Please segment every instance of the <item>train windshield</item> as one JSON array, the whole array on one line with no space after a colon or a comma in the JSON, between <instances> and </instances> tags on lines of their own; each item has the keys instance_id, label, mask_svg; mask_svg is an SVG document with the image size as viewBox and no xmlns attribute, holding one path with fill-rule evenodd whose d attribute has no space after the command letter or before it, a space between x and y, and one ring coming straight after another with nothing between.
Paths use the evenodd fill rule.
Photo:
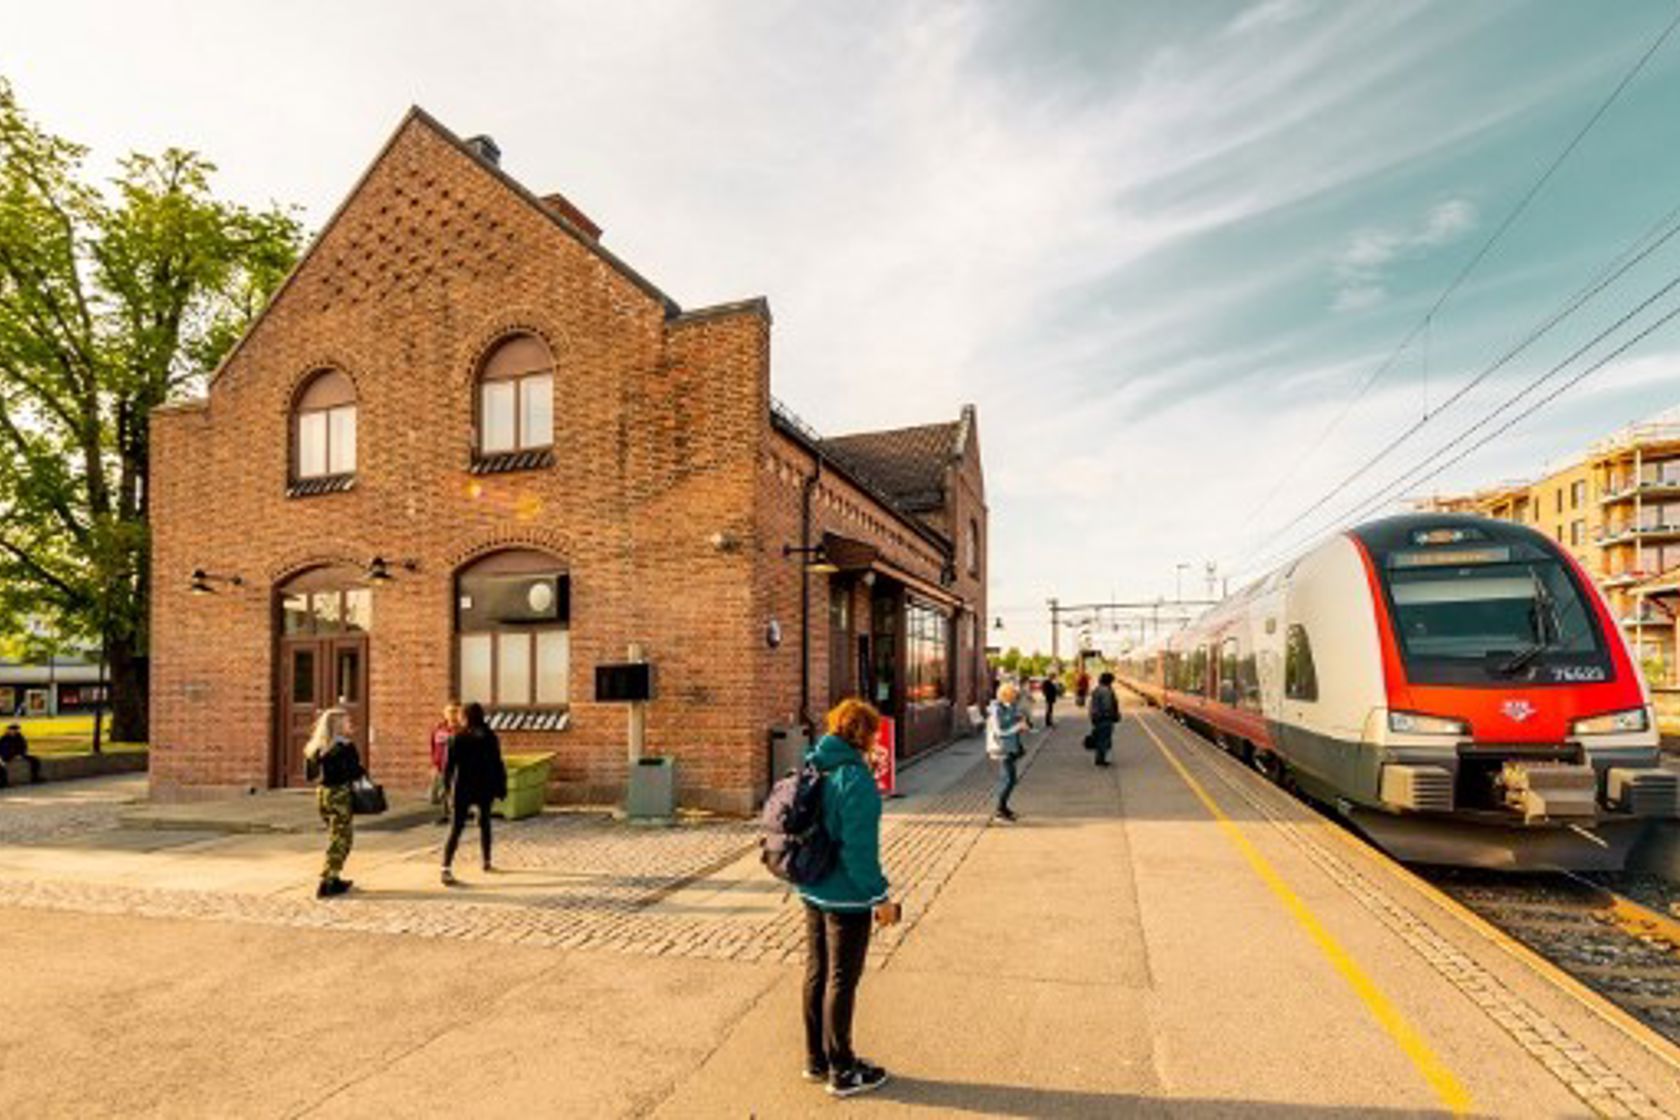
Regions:
<instances>
[{"instance_id":1,"label":"train windshield","mask_svg":"<svg viewBox=\"0 0 1680 1120\"><path fill-rule=\"evenodd\" d=\"M1394 553L1384 576L1408 678L1420 684L1571 683L1609 680L1611 665L1592 609L1570 572L1555 558L1539 555L1527 559L1502 548L1497 555L1452 558L1482 562L1438 563L1425 553Z\"/></svg>"}]
</instances>

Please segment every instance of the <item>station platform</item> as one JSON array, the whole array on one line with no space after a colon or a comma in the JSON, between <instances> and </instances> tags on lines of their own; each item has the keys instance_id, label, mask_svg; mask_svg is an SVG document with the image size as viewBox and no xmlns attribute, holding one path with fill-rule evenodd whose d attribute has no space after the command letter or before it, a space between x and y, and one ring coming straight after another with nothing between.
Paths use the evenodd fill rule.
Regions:
<instances>
[{"instance_id":1,"label":"station platform","mask_svg":"<svg viewBox=\"0 0 1680 1120\"><path fill-rule=\"evenodd\" d=\"M1020 823L989 827L901 943L863 980L856 1031L858 1051L894 1072L888 1087L842 1104L859 1115L922 1112L960 1115L1297 1117L1319 1115L1660 1116L1680 1113L1680 1055L1669 1043L1517 946L1406 871L1156 711L1133 708L1117 733L1114 768L1096 769L1080 745L1087 723L1070 710L1037 749L1014 800ZM837 1103L797 1079L799 976L780 978L653 1113L662 1117L819 1115Z\"/></svg>"}]
</instances>

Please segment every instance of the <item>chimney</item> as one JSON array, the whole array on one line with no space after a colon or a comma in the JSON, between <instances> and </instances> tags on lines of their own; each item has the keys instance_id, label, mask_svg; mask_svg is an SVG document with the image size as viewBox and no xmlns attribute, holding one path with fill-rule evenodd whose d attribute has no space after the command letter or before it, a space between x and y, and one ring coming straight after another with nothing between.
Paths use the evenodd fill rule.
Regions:
<instances>
[{"instance_id":1,"label":"chimney","mask_svg":"<svg viewBox=\"0 0 1680 1120\"><path fill-rule=\"evenodd\" d=\"M465 139L464 144L482 159L492 165L499 166L501 150L494 140L488 135L481 134Z\"/></svg>"},{"instance_id":2,"label":"chimney","mask_svg":"<svg viewBox=\"0 0 1680 1120\"><path fill-rule=\"evenodd\" d=\"M543 196L542 201L550 210L574 226L591 241L599 241L603 230L563 195L556 192Z\"/></svg>"}]
</instances>

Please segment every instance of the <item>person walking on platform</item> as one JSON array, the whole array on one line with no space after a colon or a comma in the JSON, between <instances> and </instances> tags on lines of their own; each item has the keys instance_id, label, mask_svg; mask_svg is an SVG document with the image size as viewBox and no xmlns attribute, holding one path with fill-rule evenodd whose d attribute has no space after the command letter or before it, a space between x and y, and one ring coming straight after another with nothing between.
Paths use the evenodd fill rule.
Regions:
<instances>
[{"instance_id":1,"label":"person walking on platform","mask_svg":"<svg viewBox=\"0 0 1680 1120\"><path fill-rule=\"evenodd\" d=\"M854 698L843 701L827 717L828 732L805 757L821 775L823 829L838 847L837 862L827 875L799 889L804 906L807 957L803 989L803 1017L807 1055L804 1076L809 1081L824 1081L831 1096L846 1097L873 1090L887 1081L887 1071L857 1056L851 1043L856 991L865 966L872 925L888 926L899 921L899 904L888 901L888 885L879 860L882 800L866 756L873 749L881 716L865 701Z\"/></svg>"},{"instance_id":2,"label":"person walking on platform","mask_svg":"<svg viewBox=\"0 0 1680 1120\"><path fill-rule=\"evenodd\" d=\"M19 758L26 760L29 769L31 784L42 782L40 760L30 752L27 740L19 723L14 722L7 725L4 734L0 736L0 789L9 786L8 764L14 759Z\"/></svg>"},{"instance_id":3,"label":"person walking on platform","mask_svg":"<svg viewBox=\"0 0 1680 1120\"><path fill-rule=\"evenodd\" d=\"M353 737L354 729L350 713L334 707L321 713L304 750L306 774L319 782L317 797L318 810L330 834L316 898L328 898L347 892L353 883L340 876L353 844L353 814L351 785L365 773Z\"/></svg>"},{"instance_id":4,"label":"person walking on platform","mask_svg":"<svg viewBox=\"0 0 1680 1120\"><path fill-rule=\"evenodd\" d=\"M1090 697L1090 710L1092 745L1096 756L1095 765L1099 767L1111 766L1108 757L1112 749L1114 728L1121 720L1120 705L1113 686L1115 678L1112 673L1105 672L1100 675L1098 686Z\"/></svg>"},{"instance_id":5,"label":"person walking on platform","mask_svg":"<svg viewBox=\"0 0 1680 1120\"><path fill-rule=\"evenodd\" d=\"M1076 706L1084 709L1091 687L1091 681L1089 675L1082 666L1076 676L1075 685Z\"/></svg>"},{"instance_id":6,"label":"person walking on platform","mask_svg":"<svg viewBox=\"0 0 1680 1120\"><path fill-rule=\"evenodd\" d=\"M1019 819L1009 806L1009 800L1018 783L1018 763L1024 752L1024 732L1030 725L1025 712L1018 706L1019 690L1013 682L1003 684L990 707L987 724L987 755L999 765L995 798L994 821L1013 822Z\"/></svg>"},{"instance_id":7,"label":"person walking on platform","mask_svg":"<svg viewBox=\"0 0 1680 1120\"><path fill-rule=\"evenodd\" d=\"M1054 706L1057 700L1062 694L1062 688L1053 671L1045 676L1041 688L1046 710L1045 717L1045 728L1054 728Z\"/></svg>"},{"instance_id":8,"label":"person walking on platform","mask_svg":"<svg viewBox=\"0 0 1680 1120\"><path fill-rule=\"evenodd\" d=\"M498 736L490 729L482 704L473 701L464 709L465 727L450 739L445 778L452 806L452 822L443 853L441 880L445 886L455 884L452 863L470 810L477 811L483 871L492 871L492 840L491 803L507 794L507 776Z\"/></svg>"},{"instance_id":9,"label":"person walking on platform","mask_svg":"<svg viewBox=\"0 0 1680 1120\"><path fill-rule=\"evenodd\" d=\"M430 794L430 803L439 806L440 813L437 823L446 825L451 819L448 784L445 776L450 739L464 727L462 708L458 702L452 701L443 708L441 721L433 728L430 746L430 754L433 773Z\"/></svg>"}]
</instances>

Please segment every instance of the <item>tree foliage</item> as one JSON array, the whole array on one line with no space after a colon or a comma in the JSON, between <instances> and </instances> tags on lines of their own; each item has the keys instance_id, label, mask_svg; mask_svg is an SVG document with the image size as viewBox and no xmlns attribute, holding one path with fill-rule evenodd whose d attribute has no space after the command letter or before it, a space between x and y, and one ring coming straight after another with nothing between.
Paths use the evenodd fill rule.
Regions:
<instances>
[{"instance_id":1,"label":"tree foliage","mask_svg":"<svg viewBox=\"0 0 1680 1120\"><path fill-rule=\"evenodd\" d=\"M253 209L215 198L210 188L213 165L189 150L130 155L106 189L84 181L85 148L38 128L19 105L9 84L0 78L0 631L15 638L32 618L62 637L106 644L110 657L118 738L143 738L148 573L147 508L148 415L170 399L193 395L293 264L302 248L302 229L293 214L281 208Z\"/></svg>"}]
</instances>

